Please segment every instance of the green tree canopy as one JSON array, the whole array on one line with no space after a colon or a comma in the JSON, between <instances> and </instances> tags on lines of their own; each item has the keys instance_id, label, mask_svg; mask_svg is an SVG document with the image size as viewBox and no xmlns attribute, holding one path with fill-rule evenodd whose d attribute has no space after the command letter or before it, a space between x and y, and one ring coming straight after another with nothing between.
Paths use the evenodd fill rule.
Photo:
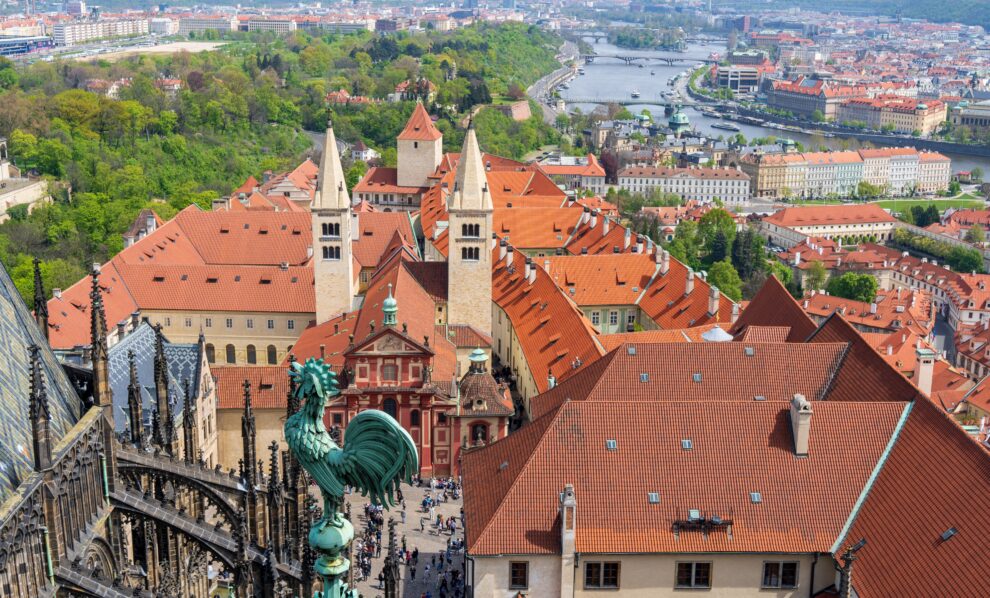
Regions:
<instances>
[{"instance_id":1,"label":"green tree canopy","mask_svg":"<svg viewBox=\"0 0 990 598\"><path fill-rule=\"evenodd\" d=\"M828 283L826 289L829 294L835 296L868 303L872 303L875 299L878 288L877 280L871 275L867 274L859 274L850 272L837 277L831 278Z\"/></svg>"},{"instance_id":2,"label":"green tree canopy","mask_svg":"<svg viewBox=\"0 0 990 598\"><path fill-rule=\"evenodd\" d=\"M813 261L804 276L804 286L805 290L821 290L825 288L825 284L828 278L828 272L821 261Z\"/></svg>"},{"instance_id":3,"label":"green tree canopy","mask_svg":"<svg viewBox=\"0 0 990 598\"><path fill-rule=\"evenodd\" d=\"M712 285L718 287L721 292L734 301L739 301L742 297L742 281L739 275L728 259L713 263L708 272L708 282Z\"/></svg>"}]
</instances>

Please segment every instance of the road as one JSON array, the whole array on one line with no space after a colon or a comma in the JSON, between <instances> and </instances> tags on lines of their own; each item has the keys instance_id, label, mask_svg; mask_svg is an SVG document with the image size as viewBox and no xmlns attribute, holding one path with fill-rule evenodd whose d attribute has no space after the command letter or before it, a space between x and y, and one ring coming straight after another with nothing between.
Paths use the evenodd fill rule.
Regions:
<instances>
[{"instance_id":1,"label":"road","mask_svg":"<svg viewBox=\"0 0 990 598\"><path fill-rule=\"evenodd\" d=\"M543 113L544 121L549 124L555 124L558 112L551 106L547 105L546 100L563 78L571 73L571 69L567 67L562 67L543 77L527 89L527 95L539 104ZM565 41L561 48L557 58L562 65L577 59L580 53L577 45L570 41Z\"/></svg>"}]
</instances>

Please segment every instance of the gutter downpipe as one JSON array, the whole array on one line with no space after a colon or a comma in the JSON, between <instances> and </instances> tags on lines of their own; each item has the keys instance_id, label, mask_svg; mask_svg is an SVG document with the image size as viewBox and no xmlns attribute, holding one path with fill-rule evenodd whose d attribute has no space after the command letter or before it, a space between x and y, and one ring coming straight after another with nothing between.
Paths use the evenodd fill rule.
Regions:
<instances>
[{"instance_id":1,"label":"gutter downpipe","mask_svg":"<svg viewBox=\"0 0 990 598\"><path fill-rule=\"evenodd\" d=\"M809 584L808 598L813 598L815 591L814 589L815 585L815 576L816 566L819 559L819 553L815 552L814 555L814 559L811 565L811 568Z\"/></svg>"}]
</instances>

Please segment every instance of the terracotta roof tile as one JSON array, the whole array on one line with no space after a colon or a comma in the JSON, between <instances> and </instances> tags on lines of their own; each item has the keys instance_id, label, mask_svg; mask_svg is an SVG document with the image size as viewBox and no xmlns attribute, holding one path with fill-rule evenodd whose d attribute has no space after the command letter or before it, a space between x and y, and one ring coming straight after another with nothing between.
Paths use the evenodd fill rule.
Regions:
<instances>
[{"instance_id":1,"label":"terracotta roof tile","mask_svg":"<svg viewBox=\"0 0 990 598\"><path fill-rule=\"evenodd\" d=\"M442 133L435 126L430 116L421 103L417 102L416 106L406 125L398 137L399 140L411 140L432 141L442 138Z\"/></svg>"},{"instance_id":2,"label":"terracotta roof tile","mask_svg":"<svg viewBox=\"0 0 990 598\"><path fill-rule=\"evenodd\" d=\"M771 276L742 312L730 331L734 334L742 333L749 325L766 326L790 326L790 333L787 338L788 342L803 342L816 330L816 325L793 298L776 277Z\"/></svg>"},{"instance_id":3,"label":"terracotta roof tile","mask_svg":"<svg viewBox=\"0 0 990 598\"><path fill-rule=\"evenodd\" d=\"M950 417L927 400L917 401L866 498L840 548L866 537L868 544L858 553L853 578L854 590L863 598L898 595L978 597L985 593L986 570L981 566L967 567L932 566L941 563L980 563L984 557L987 537L990 533L990 523L980 515L990 512L990 458L987 451L965 433ZM951 527L958 531L947 539L941 538Z\"/></svg>"},{"instance_id":4,"label":"terracotta roof tile","mask_svg":"<svg viewBox=\"0 0 990 598\"><path fill-rule=\"evenodd\" d=\"M727 329L729 324L724 323L720 324L712 324L681 329L661 329L600 335L599 339L606 351L610 351L627 343L667 343L704 342L703 335L710 332L715 328Z\"/></svg>"},{"instance_id":5,"label":"terracotta roof tile","mask_svg":"<svg viewBox=\"0 0 990 598\"><path fill-rule=\"evenodd\" d=\"M787 405L776 402L628 402L621 410L605 402L572 401L511 436L463 456L467 545L471 555L559 554L559 494L566 484L573 484L577 502L576 551L582 553L780 552L785 553L829 552L890 439L906 405L897 403L814 403L808 458L795 459ZM671 522L686 519L688 508L733 520L732 534L683 531L675 538ZM660 504L648 504L647 492L659 492ZM681 439L692 439L693 449L682 450ZM617 440L617 450L606 450L606 439ZM754 505L749 493L760 492L763 500Z\"/></svg>"},{"instance_id":6,"label":"terracotta roof tile","mask_svg":"<svg viewBox=\"0 0 990 598\"><path fill-rule=\"evenodd\" d=\"M244 391L243 384L246 379L251 383L252 406L256 409L285 409L289 387L288 366L212 366L211 370L216 386L218 409L244 409Z\"/></svg>"},{"instance_id":7,"label":"terracotta roof tile","mask_svg":"<svg viewBox=\"0 0 990 598\"><path fill-rule=\"evenodd\" d=\"M897 220L877 204L871 203L864 204L852 204L792 207L783 209L763 219L775 225L786 227L835 224L897 222Z\"/></svg>"},{"instance_id":8,"label":"terracotta roof tile","mask_svg":"<svg viewBox=\"0 0 990 598\"><path fill-rule=\"evenodd\" d=\"M729 342L700 342L702 343L625 344L610 352L607 357L589 367L590 372L562 381L554 388L530 400L532 420L541 417L567 401L603 401L607 402L648 401L664 402L690 400L708 401L753 400L758 396L770 401L789 401L797 392L814 401L825 398L828 386L845 356L847 343L841 342L819 345L792 343L752 344Z\"/></svg>"},{"instance_id":9,"label":"terracotta roof tile","mask_svg":"<svg viewBox=\"0 0 990 598\"><path fill-rule=\"evenodd\" d=\"M844 342L849 344L848 355L829 387L826 398L835 401L911 401L920 394L917 388L892 366L847 322L839 314L833 314L806 341L811 344Z\"/></svg>"}]
</instances>

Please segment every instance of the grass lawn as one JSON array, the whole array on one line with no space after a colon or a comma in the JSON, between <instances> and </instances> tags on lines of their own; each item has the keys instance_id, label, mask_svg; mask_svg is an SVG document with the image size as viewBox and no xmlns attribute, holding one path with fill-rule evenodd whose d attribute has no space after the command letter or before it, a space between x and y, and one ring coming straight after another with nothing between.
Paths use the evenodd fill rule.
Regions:
<instances>
[{"instance_id":1,"label":"grass lawn","mask_svg":"<svg viewBox=\"0 0 990 598\"><path fill-rule=\"evenodd\" d=\"M935 205L940 212L950 208L981 208L986 205L983 199L961 197L951 199L892 199L876 201L882 208L899 212L910 210L915 206L926 208L930 205ZM788 204L797 205L856 205L856 203L842 204L835 200L793 200Z\"/></svg>"}]
</instances>

